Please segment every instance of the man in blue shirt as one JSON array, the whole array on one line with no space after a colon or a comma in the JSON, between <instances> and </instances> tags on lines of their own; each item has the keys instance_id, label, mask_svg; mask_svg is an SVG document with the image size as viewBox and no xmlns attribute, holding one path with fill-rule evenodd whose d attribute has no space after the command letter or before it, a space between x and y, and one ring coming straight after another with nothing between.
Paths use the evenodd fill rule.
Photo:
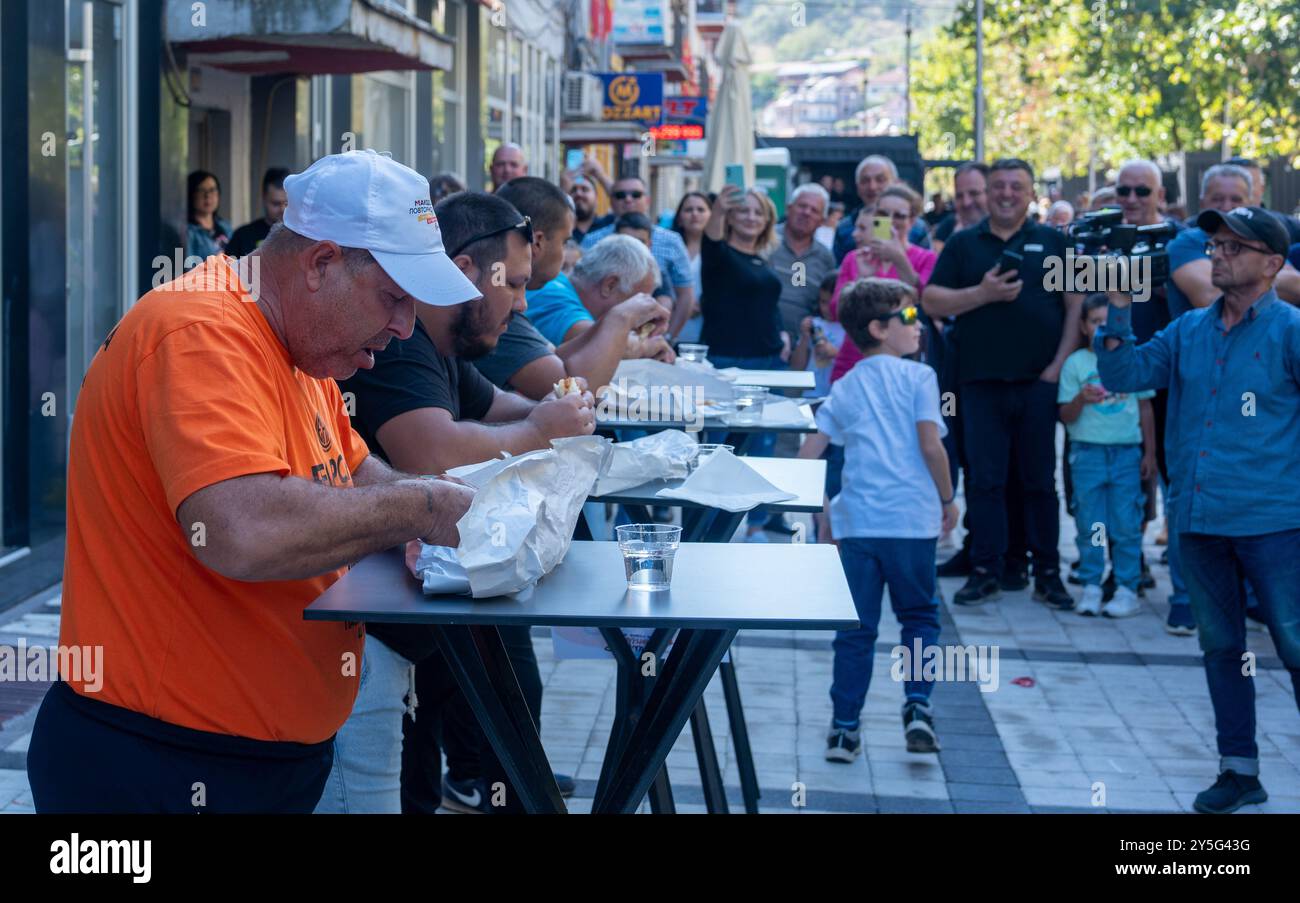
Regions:
<instances>
[{"instance_id":1,"label":"man in blue shirt","mask_svg":"<svg viewBox=\"0 0 1300 903\"><path fill-rule=\"evenodd\" d=\"M1213 786L1197 795L1194 806L1200 812L1224 813L1268 798L1259 780L1259 755L1255 737L1253 659L1246 654L1244 577L1251 584L1300 704L1300 485L1293 477L1300 453L1300 310L1279 301L1272 284L1285 263L1287 231L1276 217L1260 207L1241 207L1226 213L1211 209L1198 216L1197 226L1207 234L1213 284L1222 294L1210 306L1185 313L1140 347L1133 340L1129 297L1112 294L1107 323L1095 340L1100 376L1109 390L1127 392L1168 387L1169 397L1166 449L1171 484L1170 531L1179 533L1184 576L1199 634L1216 726L1221 773Z\"/></svg>"}]
</instances>

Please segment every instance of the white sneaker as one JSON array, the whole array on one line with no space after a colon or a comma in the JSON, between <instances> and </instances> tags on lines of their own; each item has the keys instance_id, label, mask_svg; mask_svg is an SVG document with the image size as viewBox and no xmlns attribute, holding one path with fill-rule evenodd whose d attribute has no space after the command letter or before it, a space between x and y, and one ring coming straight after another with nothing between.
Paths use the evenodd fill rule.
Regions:
<instances>
[{"instance_id":1,"label":"white sneaker","mask_svg":"<svg viewBox=\"0 0 1300 903\"><path fill-rule=\"evenodd\" d=\"M1117 587L1116 593L1113 598L1103 606L1102 613L1105 617L1116 618L1129 617L1138 614L1141 608L1140 604L1134 591L1126 587Z\"/></svg>"},{"instance_id":2,"label":"white sneaker","mask_svg":"<svg viewBox=\"0 0 1300 903\"><path fill-rule=\"evenodd\" d=\"M1086 585L1083 590L1082 597L1075 607L1077 614L1093 617L1098 616L1102 609L1102 588L1097 585Z\"/></svg>"}]
</instances>

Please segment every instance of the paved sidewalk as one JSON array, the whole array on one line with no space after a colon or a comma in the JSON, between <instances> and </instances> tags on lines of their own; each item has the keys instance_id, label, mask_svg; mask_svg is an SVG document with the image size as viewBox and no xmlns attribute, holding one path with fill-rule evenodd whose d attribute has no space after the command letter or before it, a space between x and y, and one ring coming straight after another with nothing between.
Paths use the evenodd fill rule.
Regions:
<instances>
[{"instance_id":1,"label":"paved sidewalk","mask_svg":"<svg viewBox=\"0 0 1300 903\"><path fill-rule=\"evenodd\" d=\"M1157 563L1161 548L1148 544L1146 553L1159 582L1135 618L1113 621L1048 610L1021 591L973 610L945 604L942 643L998 647L997 689L983 693L974 682L942 682L935 691L936 723L944 750L935 756L906 753L899 714L902 692L890 676L890 650L899 639L899 626L886 606L863 724L864 756L848 766L823 760L832 659L829 634L747 631L737 638L735 657L765 812L1189 812L1194 794L1213 782L1217 768L1212 715L1195 638L1169 636L1163 628L1168 590L1167 569ZM573 811L588 810L613 716L613 661L555 661L547 631L538 629L534 640L545 685L541 735L554 767L578 778ZM1259 663L1256 686L1262 775L1271 800L1241 812L1300 812L1300 723L1289 680L1266 633L1247 634ZM0 813L32 812L23 764L34 708L45 688L0 683ZM56 642L58 612L57 590L0 615L0 644ZM668 770L679 812L704 811L692 739L687 729L669 756ZM739 783L721 691L715 678L705 698L733 812L741 810ZM1073 559L1073 523L1062 519L1062 546L1065 561ZM961 581L941 582L949 599Z\"/></svg>"}]
</instances>

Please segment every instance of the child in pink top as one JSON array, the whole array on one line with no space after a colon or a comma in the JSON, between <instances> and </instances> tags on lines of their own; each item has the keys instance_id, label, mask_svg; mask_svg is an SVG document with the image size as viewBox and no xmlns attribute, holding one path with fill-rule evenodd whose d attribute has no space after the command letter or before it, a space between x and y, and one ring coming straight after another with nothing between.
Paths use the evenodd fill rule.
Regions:
<instances>
[{"instance_id":1,"label":"child in pink top","mask_svg":"<svg viewBox=\"0 0 1300 903\"><path fill-rule=\"evenodd\" d=\"M858 215L853 233L856 249L844 257L831 304L831 314L837 317L838 301L842 288L856 279L869 276L898 279L914 287L919 294L928 282L938 257L933 251L908 244L907 235L921 211L922 199L916 192L903 184L895 184L883 192L874 210L864 208ZM831 376L832 383L850 370L864 356L850 340L842 344L835 361ZM893 237L887 241L871 237L874 215L891 217Z\"/></svg>"}]
</instances>

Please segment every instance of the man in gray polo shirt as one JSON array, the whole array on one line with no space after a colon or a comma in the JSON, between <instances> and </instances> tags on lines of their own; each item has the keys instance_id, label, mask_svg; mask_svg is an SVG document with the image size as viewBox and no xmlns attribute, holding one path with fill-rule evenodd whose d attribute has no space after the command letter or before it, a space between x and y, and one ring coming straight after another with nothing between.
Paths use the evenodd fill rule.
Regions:
<instances>
[{"instance_id":1,"label":"man in gray polo shirt","mask_svg":"<svg viewBox=\"0 0 1300 903\"><path fill-rule=\"evenodd\" d=\"M799 186L794 190L786 210L786 220L779 230L780 242L769 255L769 263L783 283L778 305L783 329L789 336L792 343L797 339L803 317L818 315L819 286L826 274L835 271L834 257L826 247L815 240L815 232L823 224L830 202L829 195L819 184L811 182Z\"/></svg>"}]
</instances>

